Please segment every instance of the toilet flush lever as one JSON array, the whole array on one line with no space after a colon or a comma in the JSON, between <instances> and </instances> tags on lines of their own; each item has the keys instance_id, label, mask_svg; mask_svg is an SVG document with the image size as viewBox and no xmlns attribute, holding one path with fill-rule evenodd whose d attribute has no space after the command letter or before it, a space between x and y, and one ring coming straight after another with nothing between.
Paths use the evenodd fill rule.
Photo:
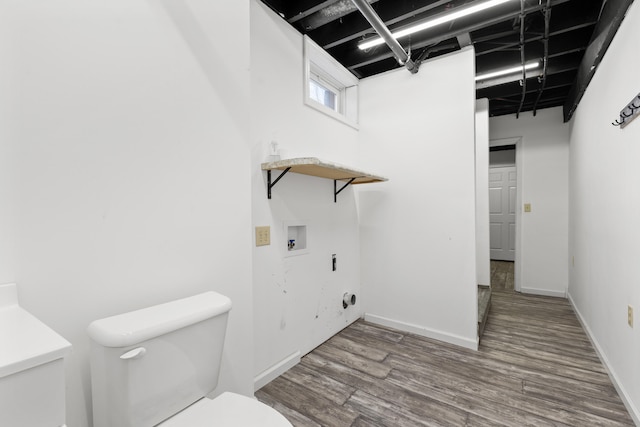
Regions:
<instances>
[{"instance_id":1,"label":"toilet flush lever","mask_svg":"<svg viewBox=\"0 0 640 427\"><path fill-rule=\"evenodd\" d=\"M147 350L143 347L140 347L133 349L125 353L120 356L120 359L125 360L136 359L141 357L145 355L146 351Z\"/></svg>"}]
</instances>

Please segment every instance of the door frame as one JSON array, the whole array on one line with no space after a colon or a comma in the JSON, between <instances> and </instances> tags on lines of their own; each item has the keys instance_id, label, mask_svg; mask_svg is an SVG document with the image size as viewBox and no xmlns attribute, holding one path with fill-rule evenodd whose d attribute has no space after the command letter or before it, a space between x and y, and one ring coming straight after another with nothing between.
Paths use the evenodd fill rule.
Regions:
<instances>
[{"instance_id":1,"label":"door frame","mask_svg":"<svg viewBox=\"0 0 640 427\"><path fill-rule=\"evenodd\" d=\"M496 139L490 139L489 143L489 147L493 147L509 145L515 145L516 155L516 201L515 224L515 250L514 273L514 290L521 293L522 261L523 256L521 243L522 205L523 172L522 157L522 136L515 137Z\"/></svg>"}]
</instances>

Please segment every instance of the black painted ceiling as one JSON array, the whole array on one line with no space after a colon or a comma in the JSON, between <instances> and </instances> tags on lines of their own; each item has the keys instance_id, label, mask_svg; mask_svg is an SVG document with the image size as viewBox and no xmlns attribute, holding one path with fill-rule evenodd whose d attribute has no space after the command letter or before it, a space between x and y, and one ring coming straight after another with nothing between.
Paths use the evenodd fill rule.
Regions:
<instances>
[{"instance_id":1,"label":"black painted ceiling","mask_svg":"<svg viewBox=\"0 0 640 427\"><path fill-rule=\"evenodd\" d=\"M571 101L572 89L576 82L580 66L601 14L604 0L544 0L514 0L496 7L413 35L399 40L405 50L410 50L412 59L417 62L458 50L466 45L473 44L476 52L476 74L521 65L521 24L523 24L525 62L537 60L544 65L545 49L545 8L549 3L546 75L543 79L543 67L527 74L523 89L522 73L477 83L477 98L488 98L490 102L490 116L496 116L559 106ZM301 33L306 34L358 77L362 78L400 67L385 43L364 52L357 47L361 40L377 35L370 25L349 0L261 0ZM479 3L483 0L368 0L391 31L465 5ZM520 20L521 8L525 11L524 19Z\"/></svg>"}]
</instances>

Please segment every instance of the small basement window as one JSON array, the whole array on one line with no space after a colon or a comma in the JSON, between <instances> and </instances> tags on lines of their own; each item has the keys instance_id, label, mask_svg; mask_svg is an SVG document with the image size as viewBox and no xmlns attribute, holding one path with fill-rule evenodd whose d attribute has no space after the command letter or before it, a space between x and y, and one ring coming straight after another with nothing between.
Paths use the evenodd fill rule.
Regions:
<instances>
[{"instance_id":1,"label":"small basement window","mask_svg":"<svg viewBox=\"0 0 640 427\"><path fill-rule=\"evenodd\" d=\"M305 87L304 100L305 104L319 111L358 129L358 79L309 38L305 35L304 40L305 76Z\"/></svg>"},{"instance_id":2,"label":"small basement window","mask_svg":"<svg viewBox=\"0 0 640 427\"><path fill-rule=\"evenodd\" d=\"M323 105L332 110L340 113L340 103L342 91L333 85L327 83L319 76L312 73L312 74L309 80L309 98Z\"/></svg>"}]
</instances>

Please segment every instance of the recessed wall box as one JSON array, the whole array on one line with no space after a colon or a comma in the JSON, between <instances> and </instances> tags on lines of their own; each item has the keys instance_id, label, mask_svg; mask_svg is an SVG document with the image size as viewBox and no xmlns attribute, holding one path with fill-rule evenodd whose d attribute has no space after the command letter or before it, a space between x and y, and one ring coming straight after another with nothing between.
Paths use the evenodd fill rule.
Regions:
<instances>
[{"instance_id":1,"label":"recessed wall box","mask_svg":"<svg viewBox=\"0 0 640 427\"><path fill-rule=\"evenodd\" d=\"M286 248L285 256L299 255L308 253L308 243L307 234L308 232L307 225L295 222L285 222Z\"/></svg>"}]
</instances>

